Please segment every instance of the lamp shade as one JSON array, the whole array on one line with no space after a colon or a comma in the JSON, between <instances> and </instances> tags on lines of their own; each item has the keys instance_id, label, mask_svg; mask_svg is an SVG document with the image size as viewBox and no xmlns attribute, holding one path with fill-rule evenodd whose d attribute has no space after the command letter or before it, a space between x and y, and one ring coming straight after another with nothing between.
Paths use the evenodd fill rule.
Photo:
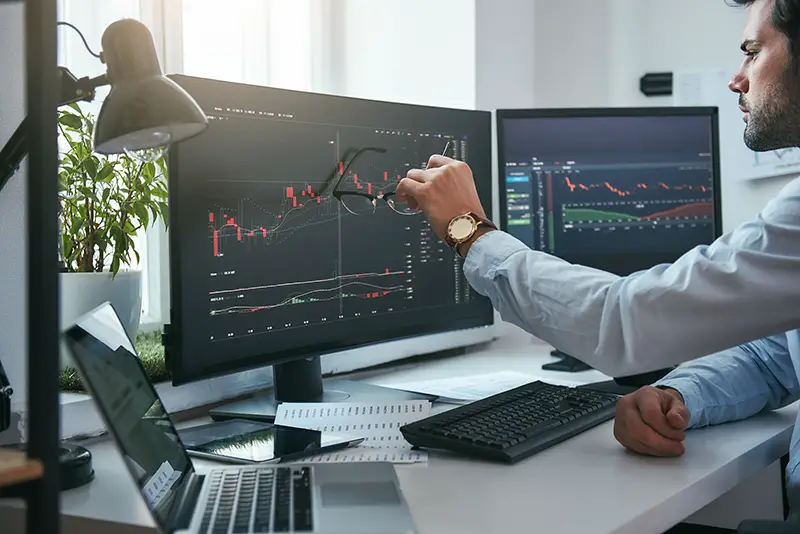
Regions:
<instances>
[{"instance_id":1,"label":"lamp shade","mask_svg":"<svg viewBox=\"0 0 800 534\"><path fill-rule=\"evenodd\" d=\"M207 128L208 122L204 112L189 94L174 82L163 75L159 64L151 34L145 25L133 19L125 19L112 23L106 30L102 38L103 58L107 66L107 78L111 88L100 110L94 132L95 151L104 154L112 154L160 147L185 140L199 134Z\"/></svg>"}]
</instances>

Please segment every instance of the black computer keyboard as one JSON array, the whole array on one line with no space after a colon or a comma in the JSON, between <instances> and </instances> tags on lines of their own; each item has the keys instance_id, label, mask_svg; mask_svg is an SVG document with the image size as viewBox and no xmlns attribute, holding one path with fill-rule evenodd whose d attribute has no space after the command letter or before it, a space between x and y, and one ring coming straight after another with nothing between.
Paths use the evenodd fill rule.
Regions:
<instances>
[{"instance_id":1,"label":"black computer keyboard","mask_svg":"<svg viewBox=\"0 0 800 534\"><path fill-rule=\"evenodd\" d=\"M401 431L407 441L416 447L447 450L480 458L514 463L614 417L618 395L610 393L552 385L538 381L402 426Z\"/></svg>"}]
</instances>

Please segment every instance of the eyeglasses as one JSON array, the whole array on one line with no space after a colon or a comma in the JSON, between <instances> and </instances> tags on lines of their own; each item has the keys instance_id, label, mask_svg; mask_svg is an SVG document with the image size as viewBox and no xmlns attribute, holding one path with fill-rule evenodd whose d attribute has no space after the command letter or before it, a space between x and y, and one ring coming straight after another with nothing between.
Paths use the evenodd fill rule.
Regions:
<instances>
[{"instance_id":1,"label":"eyeglasses","mask_svg":"<svg viewBox=\"0 0 800 534\"><path fill-rule=\"evenodd\" d=\"M331 195L340 201L344 208L353 215L370 215L375 213L379 201L386 202L389 208L400 215L409 216L420 215L420 211L410 208L407 203L398 201L395 191L396 183L379 186L372 183L360 183L357 174L353 174L354 183L358 189L366 188L367 192L359 191L343 191L339 189L353 164L364 152L386 153L386 149L378 147L365 147L356 151L345 166L343 162L339 163L338 168L334 170L333 176L338 175L338 179ZM391 188L391 192L386 190Z\"/></svg>"}]
</instances>

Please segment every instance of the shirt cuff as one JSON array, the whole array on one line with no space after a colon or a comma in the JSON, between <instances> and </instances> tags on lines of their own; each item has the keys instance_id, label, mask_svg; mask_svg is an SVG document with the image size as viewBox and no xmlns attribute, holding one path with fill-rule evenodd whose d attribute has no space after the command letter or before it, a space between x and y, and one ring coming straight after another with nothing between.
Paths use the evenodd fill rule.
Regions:
<instances>
[{"instance_id":1,"label":"shirt cuff","mask_svg":"<svg viewBox=\"0 0 800 534\"><path fill-rule=\"evenodd\" d=\"M530 250L528 246L509 234L498 230L494 230L486 233L477 239L470 248L464 261L464 272L467 279L473 285L481 279L492 280L496 275L497 269L511 256L517 252Z\"/></svg>"},{"instance_id":2,"label":"shirt cuff","mask_svg":"<svg viewBox=\"0 0 800 534\"><path fill-rule=\"evenodd\" d=\"M698 423L703 409L702 396L697 387L696 383L692 380L688 378L670 378L668 376L652 384L655 386L669 387L678 391L683 398L684 403L690 414L689 428L696 426Z\"/></svg>"}]
</instances>

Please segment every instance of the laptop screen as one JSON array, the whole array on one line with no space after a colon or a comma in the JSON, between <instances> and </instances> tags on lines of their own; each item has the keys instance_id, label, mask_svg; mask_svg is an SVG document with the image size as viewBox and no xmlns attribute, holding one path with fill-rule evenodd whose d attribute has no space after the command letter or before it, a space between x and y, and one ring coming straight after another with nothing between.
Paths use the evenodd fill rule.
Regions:
<instances>
[{"instance_id":1,"label":"laptop screen","mask_svg":"<svg viewBox=\"0 0 800 534\"><path fill-rule=\"evenodd\" d=\"M114 437L125 461L155 519L164 532L171 531L166 527L173 509L179 502L183 484L187 483L193 468L171 420L146 374L116 313L110 304L105 304L78 320L77 324L65 332L65 341L87 388L93 397L105 421L109 431Z\"/></svg>"}]
</instances>

